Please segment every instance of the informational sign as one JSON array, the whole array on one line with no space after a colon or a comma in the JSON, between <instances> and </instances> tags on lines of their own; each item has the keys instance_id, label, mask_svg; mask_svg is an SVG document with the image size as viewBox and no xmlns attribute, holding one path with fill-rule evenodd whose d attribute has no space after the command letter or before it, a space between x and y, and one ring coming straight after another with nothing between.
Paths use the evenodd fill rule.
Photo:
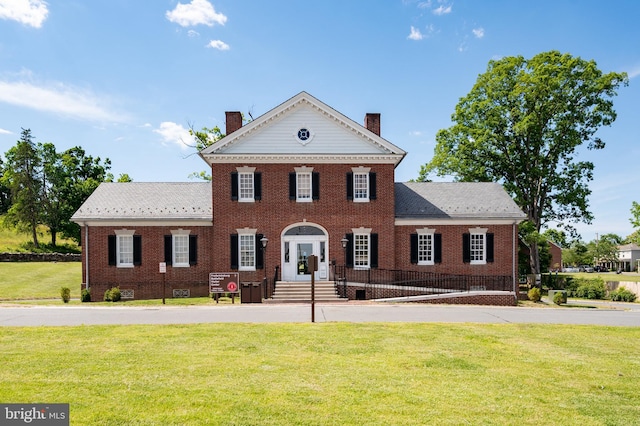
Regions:
<instances>
[{"instance_id":1,"label":"informational sign","mask_svg":"<svg viewBox=\"0 0 640 426\"><path fill-rule=\"evenodd\" d=\"M164 262L160 262L159 265L159 273L163 273L162 274L166 273L166 263Z\"/></svg>"},{"instance_id":2,"label":"informational sign","mask_svg":"<svg viewBox=\"0 0 640 426\"><path fill-rule=\"evenodd\" d=\"M239 283L239 273L235 272L213 272L209 274L209 283L210 293L239 293L240 286Z\"/></svg>"}]
</instances>

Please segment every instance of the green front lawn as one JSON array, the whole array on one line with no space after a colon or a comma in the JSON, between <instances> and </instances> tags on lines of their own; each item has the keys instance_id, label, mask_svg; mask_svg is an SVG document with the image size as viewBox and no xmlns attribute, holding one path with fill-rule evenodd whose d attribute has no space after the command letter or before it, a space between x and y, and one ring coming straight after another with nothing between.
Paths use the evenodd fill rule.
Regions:
<instances>
[{"instance_id":1,"label":"green front lawn","mask_svg":"<svg viewBox=\"0 0 640 426\"><path fill-rule=\"evenodd\" d=\"M386 425L397 424L588 425L635 425L640 417L640 357L640 328L538 325L351 324L347 323L314 324L216 324L161 326L86 326L72 327L0 328L0 401L23 402L69 402L71 425L122 425L126 424L171 425L225 424L244 425Z\"/></svg>"},{"instance_id":2,"label":"green front lawn","mask_svg":"<svg viewBox=\"0 0 640 426\"><path fill-rule=\"evenodd\" d=\"M60 288L64 286L70 289L72 298L80 298L81 274L81 262L0 262L0 300L60 298Z\"/></svg>"}]
</instances>

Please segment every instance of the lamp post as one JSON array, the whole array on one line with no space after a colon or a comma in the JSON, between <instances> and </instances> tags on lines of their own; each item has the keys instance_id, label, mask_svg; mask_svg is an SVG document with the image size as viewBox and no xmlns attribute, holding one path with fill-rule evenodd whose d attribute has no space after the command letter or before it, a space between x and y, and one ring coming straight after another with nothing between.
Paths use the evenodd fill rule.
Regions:
<instances>
[{"instance_id":1,"label":"lamp post","mask_svg":"<svg viewBox=\"0 0 640 426\"><path fill-rule=\"evenodd\" d=\"M349 240L348 240L345 235L340 241L343 249L343 261L344 259L343 268L343 278L342 276L343 284L343 289L342 293L343 297L347 297L346 292L346 251Z\"/></svg>"},{"instance_id":2,"label":"lamp post","mask_svg":"<svg viewBox=\"0 0 640 426\"><path fill-rule=\"evenodd\" d=\"M267 296L267 287L268 283L267 278L267 272L266 251L269 239L263 236L260 240L262 248L263 254L263 258L264 276L263 280L264 284L264 297L266 300Z\"/></svg>"}]
</instances>

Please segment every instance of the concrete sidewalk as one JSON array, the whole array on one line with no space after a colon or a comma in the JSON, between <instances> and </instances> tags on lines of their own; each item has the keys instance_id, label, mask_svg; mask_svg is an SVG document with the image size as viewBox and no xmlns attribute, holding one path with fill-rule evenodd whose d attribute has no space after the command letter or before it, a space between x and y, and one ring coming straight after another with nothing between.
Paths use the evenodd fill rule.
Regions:
<instances>
[{"instance_id":1,"label":"concrete sidewalk","mask_svg":"<svg viewBox=\"0 0 640 426\"><path fill-rule=\"evenodd\" d=\"M315 322L349 322L362 323L366 322L491 323L507 323L570 324L640 327L640 309L635 309L639 304L623 304L619 307L594 309L585 308L466 306L452 305L354 303L315 304ZM179 324L202 323L300 323L311 322L311 305L305 304L267 305L259 304L200 306L178 307L172 306L120 307L50 306L0 307L0 326L58 326L124 324Z\"/></svg>"}]
</instances>

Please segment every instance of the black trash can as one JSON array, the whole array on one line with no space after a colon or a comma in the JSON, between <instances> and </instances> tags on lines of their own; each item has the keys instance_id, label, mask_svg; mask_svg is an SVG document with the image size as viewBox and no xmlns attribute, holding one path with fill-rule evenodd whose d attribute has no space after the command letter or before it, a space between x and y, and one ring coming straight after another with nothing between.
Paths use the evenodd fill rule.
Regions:
<instances>
[{"instance_id":1,"label":"black trash can","mask_svg":"<svg viewBox=\"0 0 640 426\"><path fill-rule=\"evenodd\" d=\"M262 287L261 282L242 282L241 285L241 303L262 303Z\"/></svg>"}]
</instances>

